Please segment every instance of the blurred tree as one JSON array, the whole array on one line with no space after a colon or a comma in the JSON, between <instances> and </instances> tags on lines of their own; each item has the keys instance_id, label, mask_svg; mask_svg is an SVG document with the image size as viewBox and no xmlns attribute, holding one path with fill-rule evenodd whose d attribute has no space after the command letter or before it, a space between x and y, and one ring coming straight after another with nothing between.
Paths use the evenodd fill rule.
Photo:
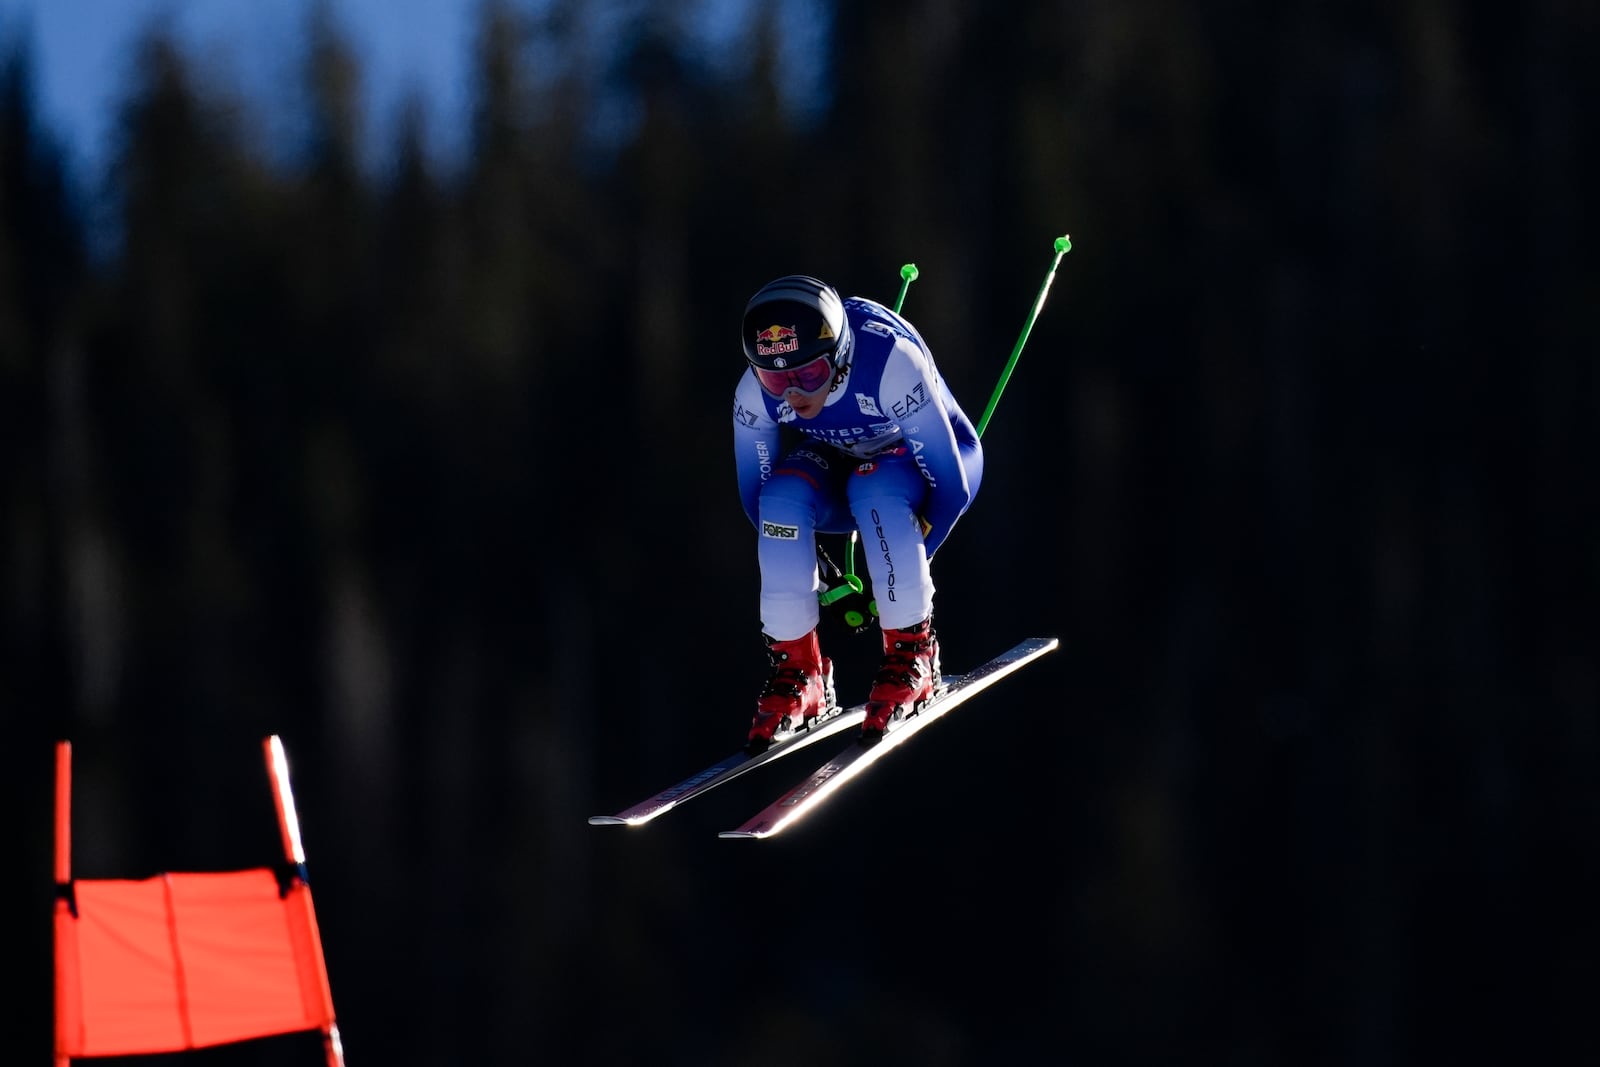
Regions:
<instances>
[{"instance_id":1,"label":"blurred tree","mask_svg":"<svg viewBox=\"0 0 1600 1067\"><path fill-rule=\"evenodd\" d=\"M84 501L82 478L81 342L77 328L88 277L85 234L75 207L64 155L34 117L32 53L23 42L0 37L0 437L7 460L0 479L0 706L12 710L13 721L32 725L50 721L47 710L74 687L61 637L73 618L68 596L72 551L63 541L83 549L78 520Z\"/></svg>"}]
</instances>

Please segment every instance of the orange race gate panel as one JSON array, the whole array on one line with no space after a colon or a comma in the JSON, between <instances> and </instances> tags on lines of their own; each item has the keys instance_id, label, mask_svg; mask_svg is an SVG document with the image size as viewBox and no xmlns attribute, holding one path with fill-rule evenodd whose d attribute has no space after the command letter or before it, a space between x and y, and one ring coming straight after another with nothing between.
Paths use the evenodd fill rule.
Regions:
<instances>
[{"instance_id":1,"label":"orange race gate panel","mask_svg":"<svg viewBox=\"0 0 1600 1067\"><path fill-rule=\"evenodd\" d=\"M342 1052L281 741L274 735L263 742L287 863L283 872L267 867L232 872L163 874L143 880L73 880L70 874L70 743L57 745L56 878L58 893L54 914L56 1064L63 1067L76 1057L117 1056L180 1051L313 1029L322 1032L328 1067L342 1067Z\"/></svg>"}]
</instances>

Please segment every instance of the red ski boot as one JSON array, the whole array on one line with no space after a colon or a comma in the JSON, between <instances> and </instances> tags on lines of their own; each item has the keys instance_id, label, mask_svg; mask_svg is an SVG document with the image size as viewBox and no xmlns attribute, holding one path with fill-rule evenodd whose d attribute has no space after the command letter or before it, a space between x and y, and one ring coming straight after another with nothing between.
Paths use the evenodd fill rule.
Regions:
<instances>
[{"instance_id":1,"label":"red ski boot","mask_svg":"<svg viewBox=\"0 0 1600 1067\"><path fill-rule=\"evenodd\" d=\"M937 638L932 628L930 618L904 630L883 628L884 657L869 694L862 730L862 741L871 744L882 738L890 722L916 713L931 697L940 680L940 668Z\"/></svg>"},{"instance_id":2,"label":"red ski boot","mask_svg":"<svg viewBox=\"0 0 1600 1067\"><path fill-rule=\"evenodd\" d=\"M819 713L836 706L832 660L821 655L817 631L813 631L795 640L777 641L763 634L773 672L763 688L748 736L746 750L759 755L768 748L777 734L787 731L808 729Z\"/></svg>"}]
</instances>

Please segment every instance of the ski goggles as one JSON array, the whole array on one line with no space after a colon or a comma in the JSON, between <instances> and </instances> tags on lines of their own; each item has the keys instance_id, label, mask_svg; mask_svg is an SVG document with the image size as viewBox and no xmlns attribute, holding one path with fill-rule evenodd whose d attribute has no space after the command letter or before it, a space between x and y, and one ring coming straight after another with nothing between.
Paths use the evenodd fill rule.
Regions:
<instances>
[{"instance_id":1,"label":"ski goggles","mask_svg":"<svg viewBox=\"0 0 1600 1067\"><path fill-rule=\"evenodd\" d=\"M830 355L824 354L798 366L777 370L754 368L757 379L764 390L774 397L781 397L786 390L793 388L807 394L814 394L830 384L834 375L834 368Z\"/></svg>"}]
</instances>

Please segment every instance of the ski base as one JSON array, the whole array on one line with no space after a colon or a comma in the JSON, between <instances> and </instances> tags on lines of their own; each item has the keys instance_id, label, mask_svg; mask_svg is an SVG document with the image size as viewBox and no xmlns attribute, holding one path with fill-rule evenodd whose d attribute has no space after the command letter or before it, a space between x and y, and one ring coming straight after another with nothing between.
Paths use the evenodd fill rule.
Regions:
<instances>
[{"instance_id":1,"label":"ski base","mask_svg":"<svg viewBox=\"0 0 1600 1067\"><path fill-rule=\"evenodd\" d=\"M831 711L820 714L808 729L782 735L763 753L754 756L742 749L655 795L613 815L589 816L589 825L605 826L610 825L641 826L686 802L759 767L859 725L865 718L865 703L850 708L836 707Z\"/></svg>"},{"instance_id":2,"label":"ski base","mask_svg":"<svg viewBox=\"0 0 1600 1067\"><path fill-rule=\"evenodd\" d=\"M1057 638L1030 638L973 671L951 678L918 713L893 724L880 740L870 745L856 741L784 795L736 829L718 833L722 839L765 839L779 834L816 809L843 786L895 748L951 710L1000 679L1059 647Z\"/></svg>"}]
</instances>

